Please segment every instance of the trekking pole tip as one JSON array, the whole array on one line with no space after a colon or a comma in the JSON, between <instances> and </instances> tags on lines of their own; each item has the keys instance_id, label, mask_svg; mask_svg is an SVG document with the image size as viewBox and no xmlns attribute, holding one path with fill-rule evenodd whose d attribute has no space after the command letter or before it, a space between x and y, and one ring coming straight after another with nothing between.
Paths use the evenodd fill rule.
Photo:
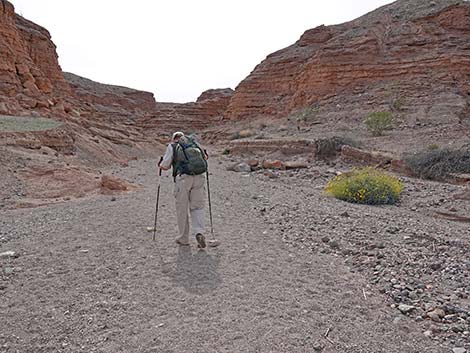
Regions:
<instances>
[{"instance_id":1,"label":"trekking pole tip","mask_svg":"<svg viewBox=\"0 0 470 353\"><path fill-rule=\"evenodd\" d=\"M209 240L208 243L209 247L216 247L220 245L220 241L215 239L211 240Z\"/></svg>"}]
</instances>

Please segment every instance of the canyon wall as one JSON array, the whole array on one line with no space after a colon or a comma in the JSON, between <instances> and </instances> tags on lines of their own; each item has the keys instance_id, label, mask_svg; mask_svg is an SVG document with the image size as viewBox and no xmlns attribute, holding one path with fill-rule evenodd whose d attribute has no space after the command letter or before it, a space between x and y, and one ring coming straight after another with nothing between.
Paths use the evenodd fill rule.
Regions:
<instances>
[{"instance_id":1,"label":"canyon wall","mask_svg":"<svg viewBox=\"0 0 470 353\"><path fill-rule=\"evenodd\" d=\"M397 87L401 96L419 98L424 95L430 96L448 90L466 98L470 93L470 2L461 0L440 0L434 1L400 0L376 10L351 22L332 26L322 26L306 31L296 43L270 55L254 69L252 73L238 85L224 117L234 120L262 117L285 116L296 109L317 104L337 96L346 97L358 93L384 94L386 90Z\"/></svg>"}]
</instances>

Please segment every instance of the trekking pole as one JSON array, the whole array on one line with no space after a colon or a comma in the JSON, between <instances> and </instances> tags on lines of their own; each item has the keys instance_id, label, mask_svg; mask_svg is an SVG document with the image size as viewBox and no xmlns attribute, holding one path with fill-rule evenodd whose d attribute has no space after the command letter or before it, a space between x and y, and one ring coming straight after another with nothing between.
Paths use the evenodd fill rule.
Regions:
<instances>
[{"instance_id":1,"label":"trekking pole","mask_svg":"<svg viewBox=\"0 0 470 353\"><path fill-rule=\"evenodd\" d=\"M213 227L213 222L211 206L210 190L209 179L209 172L207 169L206 174L207 184L208 194L209 212L210 217L211 231L211 235L214 240L215 236L214 238Z\"/></svg>"},{"instance_id":2,"label":"trekking pole","mask_svg":"<svg viewBox=\"0 0 470 353\"><path fill-rule=\"evenodd\" d=\"M211 202L210 191L209 176L209 172L208 167L206 171L207 187L208 194L209 212L210 216L211 232L211 239L209 242L209 246L212 247L216 247L220 245L220 242L215 238L213 228L213 222L212 211ZM206 150L204 150L205 155L207 160L208 156L208 155Z\"/></svg>"},{"instance_id":3,"label":"trekking pole","mask_svg":"<svg viewBox=\"0 0 470 353\"><path fill-rule=\"evenodd\" d=\"M207 167L206 174L207 186L208 194L209 212L210 216L211 232L212 239L215 240L214 234L213 231L213 223L211 205L210 191L209 178L209 170ZM209 157L206 149L205 148L203 152L204 152L206 159Z\"/></svg>"},{"instance_id":4,"label":"trekking pole","mask_svg":"<svg viewBox=\"0 0 470 353\"><path fill-rule=\"evenodd\" d=\"M158 211L159 200L160 190L160 186L161 180L162 170L163 169L159 168L158 186L157 189L157 197L156 201L155 216L153 232L153 241L155 241L156 230ZM161 157L159 162L158 164L158 168L163 160L163 157Z\"/></svg>"}]
</instances>

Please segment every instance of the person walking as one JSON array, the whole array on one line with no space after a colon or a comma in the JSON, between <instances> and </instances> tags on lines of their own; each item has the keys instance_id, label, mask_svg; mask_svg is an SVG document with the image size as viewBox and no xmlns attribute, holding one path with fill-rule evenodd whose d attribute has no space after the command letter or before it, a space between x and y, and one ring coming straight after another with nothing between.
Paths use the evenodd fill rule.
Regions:
<instances>
[{"instance_id":1,"label":"person walking","mask_svg":"<svg viewBox=\"0 0 470 353\"><path fill-rule=\"evenodd\" d=\"M205 214L204 210L205 198L205 174L207 170L207 155L198 143L190 136L185 136L183 132L178 131L173 133L171 143L168 144L163 160L159 163L158 167L163 170L168 170L172 167L175 184L174 192L176 212L179 233L179 237L176 238L176 243L180 245L189 245L189 236L190 232L189 215L191 219L191 234L196 240L199 248L206 248L206 243L204 235L204 224Z\"/></svg>"}]
</instances>

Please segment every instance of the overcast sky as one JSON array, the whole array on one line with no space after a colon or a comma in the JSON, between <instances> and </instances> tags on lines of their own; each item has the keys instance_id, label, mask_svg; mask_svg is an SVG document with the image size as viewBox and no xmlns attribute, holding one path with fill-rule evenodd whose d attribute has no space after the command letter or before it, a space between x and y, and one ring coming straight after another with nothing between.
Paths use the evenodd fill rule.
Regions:
<instances>
[{"instance_id":1,"label":"overcast sky","mask_svg":"<svg viewBox=\"0 0 470 353\"><path fill-rule=\"evenodd\" d=\"M324 24L336 24L351 20L392 1L388 0L239 0L235 1L213 0L133 0L85 0L75 1L53 0L9 0L15 5L16 11L24 17L48 29L57 48L60 64L63 70L103 83L114 84L154 92L157 101L187 102L196 100L202 91L212 88L236 87L266 56L295 42L305 30Z\"/></svg>"}]
</instances>

